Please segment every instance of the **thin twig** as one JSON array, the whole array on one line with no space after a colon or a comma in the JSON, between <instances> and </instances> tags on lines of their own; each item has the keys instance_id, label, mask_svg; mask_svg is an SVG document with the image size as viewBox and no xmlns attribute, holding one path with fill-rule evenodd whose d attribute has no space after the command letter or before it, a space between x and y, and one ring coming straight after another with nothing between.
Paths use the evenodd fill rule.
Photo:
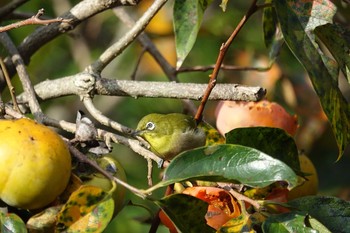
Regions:
<instances>
[{"instance_id":1,"label":"thin twig","mask_svg":"<svg viewBox=\"0 0 350 233\"><path fill-rule=\"evenodd\" d=\"M149 158L150 159L156 162L158 166L162 165L164 161L149 150L142 146L140 142L138 140L130 138L125 137L120 135L114 134L105 130L99 129L97 129L98 137L100 139L105 140L108 147L111 147L110 142L111 140L116 143L124 145L128 147L136 153L142 156L147 159ZM72 123L62 120L56 120L45 115L43 116L42 122L43 124L61 129L65 130L67 132L74 134L76 130L76 124ZM6 110L7 112L7 107Z\"/></svg>"},{"instance_id":2,"label":"thin twig","mask_svg":"<svg viewBox=\"0 0 350 233\"><path fill-rule=\"evenodd\" d=\"M8 86L11 97L14 107L14 108L17 112L21 113L21 112L17 103L15 92L15 89L12 84L6 68L6 66L3 61L1 57L0 60L1 69L5 78L7 85Z\"/></svg>"},{"instance_id":3,"label":"thin twig","mask_svg":"<svg viewBox=\"0 0 350 233\"><path fill-rule=\"evenodd\" d=\"M257 8L258 9L256 4L258 0L254 0L251 5L246 14L241 20L233 32L225 43L221 46L217 60L215 64L214 70L210 76L210 78L206 91L205 91L199 107L195 116L195 118L198 124L202 119L202 116L206 102L207 102L212 91L216 84L218 74L220 69L222 65L223 60L228 49L232 43L234 39L247 21L252 14L256 12Z\"/></svg>"},{"instance_id":4,"label":"thin twig","mask_svg":"<svg viewBox=\"0 0 350 233\"><path fill-rule=\"evenodd\" d=\"M91 115L99 122L104 125L112 128L118 131L129 135L133 133L135 131L132 129L127 127L120 124L105 116L97 109L95 107L91 98L89 97L83 97L83 103L86 108Z\"/></svg>"},{"instance_id":5,"label":"thin twig","mask_svg":"<svg viewBox=\"0 0 350 233\"><path fill-rule=\"evenodd\" d=\"M5 105L5 114L12 117L13 118L17 119L22 118L25 116L21 113L13 109L11 105L11 107L7 105Z\"/></svg>"},{"instance_id":6,"label":"thin twig","mask_svg":"<svg viewBox=\"0 0 350 233\"><path fill-rule=\"evenodd\" d=\"M147 160L147 166L148 170L147 175L148 185L151 186L153 185L152 174L153 167L152 160L149 158L145 159Z\"/></svg>"},{"instance_id":7,"label":"thin twig","mask_svg":"<svg viewBox=\"0 0 350 233\"><path fill-rule=\"evenodd\" d=\"M147 26L149 22L159 10L168 0L155 0L151 6L148 9L129 31L118 41L112 45L100 55L101 56L86 69L90 73L96 74L100 74L103 69L116 57L120 54L136 39L139 34L143 32L145 27Z\"/></svg>"},{"instance_id":8,"label":"thin twig","mask_svg":"<svg viewBox=\"0 0 350 233\"><path fill-rule=\"evenodd\" d=\"M29 107L32 113L36 119L40 122L41 122L41 118L43 114L35 93L34 88L31 82L27 71L26 70L25 65L16 47L6 32L2 32L4 33L0 33L0 40L4 46L8 51L12 58L12 62L15 64L17 72L24 90L24 91L28 97L28 101Z\"/></svg>"},{"instance_id":9,"label":"thin twig","mask_svg":"<svg viewBox=\"0 0 350 233\"><path fill-rule=\"evenodd\" d=\"M27 36L21 43L18 47L18 49L25 63L28 64L32 55L41 48L49 42L57 37L74 29L80 24L85 21L89 18L95 15L112 8L120 6L124 4L129 5L134 4L134 1L114 0L102 0L96 1L85 0L83 1L79 1L68 11L59 17L70 21L67 23L58 23L50 24L44 27L37 27L34 32ZM15 73L14 65L12 64L11 59L6 58L4 61L7 66L10 77L12 77ZM5 86L4 80L0 76L0 90L2 90Z\"/></svg>"},{"instance_id":10,"label":"thin twig","mask_svg":"<svg viewBox=\"0 0 350 233\"><path fill-rule=\"evenodd\" d=\"M178 80L175 67L174 67L167 61L154 44L149 37L145 32L142 32L137 38L140 43L144 49L146 49L149 53L155 60L168 78L170 80L176 82L178 82ZM117 17L124 23L129 27L132 28L135 24L135 22L129 14L122 8L118 9L114 9L114 12ZM193 115L194 115L197 110L197 109L193 102L189 100L185 99L181 99L182 103L185 109ZM139 58L139 60L141 59L143 54L141 54Z\"/></svg>"},{"instance_id":11,"label":"thin twig","mask_svg":"<svg viewBox=\"0 0 350 233\"><path fill-rule=\"evenodd\" d=\"M101 129L97 129L98 137L100 139L105 140L108 147L111 147L110 142L111 140L116 143L124 145L128 147L136 153L142 156L147 159L148 158L156 162L158 166L162 165L164 161L149 150L142 146L142 145L139 141L135 139L129 138L119 135ZM42 119L42 123L46 125L54 127L65 130L67 132L74 134L76 130L76 124L62 120L56 120L45 115Z\"/></svg>"},{"instance_id":12,"label":"thin twig","mask_svg":"<svg viewBox=\"0 0 350 233\"><path fill-rule=\"evenodd\" d=\"M176 69L171 65L169 63L160 52L151 40L147 34L143 32L137 38L140 43L144 49L146 49L150 54L157 62L163 71L171 81L178 81L176 75ZM135 22L131 16L122 8L118 9L114 9L114 14L124 23L130 28L134 27L135 23Z\"/></svg>"},{"instance_id":13,"label":"thin twig","mask_svg":"<svg viewBox=\"0 0 350 233\"><path fill-rule=\"evenodd\" d=\"M144 48L143 48L139 56L135 65L135 66L134 70L130 76L131 80L136 80L136 77L137 71L141 62L143 57L145 54L147 50Z\"/></svg>"},{"instance_id":14,"label":"thin twig","mask_svg":"<svg viewBox=\"0 0 350 233\"><path fill-rule=\"evenodd\" d=\"M141 142L135 139L129 138L124 137L119 135L108 132L107 131L98 129L98 136L106 141L106 143L110 148L110 141L127 146L128 147L135 152L140 155L143 156L146 160L150 159L156 162L156 163L160 168L163 164L163 159L162 159L149 150L144 147Z\"/></svg>"},{"instance_id":15,"label":"thin twig","mask_svg":"<svg viewBox=\"0 0 350 233\"><path fill-rule=\"evenodd\" d=\"M12 29L17 28L28 25L35 25L33 24L40 25L47 25L51 23L62 22L68 23L71 20L61 19L63 18L49 19L45 19L45 20L38 18L44 14L44 9L40 9L37 13L37 14L25 20L21 21L8 25L1 27L0 28L0 32L4 32Z\"/></svg>"},{"instance_id":16,"label":"thin twig","mask_svg":"<svg viewBox=\"0 0 350 233\"><path fill-rule=\"evenodd\" d=\"M69 143L67 143L70 151L73 155L74 156L81 162L88 164L99 172L107 178L121 185L135 194L139 196L144 199L148 196L143 191L132 186L125 182L114 176L113 176L98 165L95 161L91 160L77 149L72 145Z\"/></svg>"}]
</instances>

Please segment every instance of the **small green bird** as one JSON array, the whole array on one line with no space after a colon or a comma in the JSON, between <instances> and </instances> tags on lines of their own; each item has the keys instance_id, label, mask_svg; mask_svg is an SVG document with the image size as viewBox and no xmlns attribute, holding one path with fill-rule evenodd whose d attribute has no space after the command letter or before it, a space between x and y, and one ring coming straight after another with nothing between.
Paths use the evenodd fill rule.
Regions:
<instances>
[{"instance_id":1,"label":"small green bird","mask_svg":"<svg viewBox=\"0 0 350 233\"><path fill-rule=\"evenodd\" d=\"M160 157L165 160L169 160L173 158L181 152L205 145L206 141L206 134L201 128L197 128L195 120L193 117L183 114L178 113L164 114L158 114L155 113L144 116L139 122L135 133L145 139L151 145L151 151L158 155Z\"/></svg>"}]
</instances>

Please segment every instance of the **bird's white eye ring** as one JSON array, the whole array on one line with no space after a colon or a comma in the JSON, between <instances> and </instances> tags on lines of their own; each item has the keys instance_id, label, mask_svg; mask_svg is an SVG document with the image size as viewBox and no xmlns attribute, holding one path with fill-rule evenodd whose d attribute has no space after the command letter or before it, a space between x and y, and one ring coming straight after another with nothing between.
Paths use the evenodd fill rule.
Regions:
<instances>
[{"instance_id":1,"label":"bird's white eye ring","mask_svg":"<svg viewBox=\"0 0 350 233\"><path fill-rule=\"evenodd\" d=\"M147 122L146 125L146 129L149 130L154 130L155 128L155 124L152 122Z\"/></svg>"}]
</instances>

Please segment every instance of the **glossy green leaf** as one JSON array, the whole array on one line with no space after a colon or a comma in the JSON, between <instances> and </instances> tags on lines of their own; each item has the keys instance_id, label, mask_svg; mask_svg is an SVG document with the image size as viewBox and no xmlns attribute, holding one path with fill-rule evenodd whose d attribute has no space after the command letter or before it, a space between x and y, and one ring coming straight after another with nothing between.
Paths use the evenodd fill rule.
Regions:
<instances>
[{"instance_id":1,"label":"glossy green leaf","mask_svg":"<svg viewBox=\"0 0 350 233\"><path fill-rule=\"evenodd\" d=\"M326 46L330 52L336 60L340 67L340 68L350 84L350 31L346 31L346 29L334 24L327 24L315 28L315 33L321 40ZM348 40L345 39L348 38Z\"/></svg>"},{"instance_id":2,"label":"glossy green leaf","mask_svg":"<svg viewBox=\"0 0 350 233\"><path fill-rule=\"evenodd\" d=\"M181 232L195 233L199 232L208 233L215 232L215 230L206 224L205 216L207 212L208 207L207 203L199 199L189 195L181 194L176 194L167 196L160 200L155 203L162 208L162 209L175 225Z\"/></svg>"},{"instance_id":3,"label":"glossy green leaf","mask_svg":"<svg viewBox=\"0 0 350 233\"><path fill-rule=\"evenodd\" d=\"M295 171L300 171L300 167L297 147L295 143L293 138L289 135L282 129L278 128L264 127L247 127L245 128L237 128L225 134L227 144L237 144L246 146L254 148L282 161L292 168Z\"/></svg>"},{"instance_id":4,"label":"glossy green leaf","mask_svg":"<svg viewBox=\"0 0 350 233\"><path fill-rule=\"evenodd\" d=\"M253 187L265 187L277 181L284 181L288 182L290 188L295 187L297 183L297 176L290 167L281 161L273 158L256 149L238 145L226 144L199 148L185 152L175 157L167 168L164 173L164 180L157 184L155 188L168 185L169 184L186 180L197 180L226 181L238 182Z\"/></svg>"},{"instance_id":5,"label":"glossy green leaf","mask_svg":"<svg viewBox=\"0 0 350 233\"><path fill-rule=\"evenodd\" d=\"M263 232L267 233L271 232L288 233L292 233L296 232L301 233L317 233L318 231L307 224L308 220L308 216L307 216L303 213L297 212L293 212L292 210L292 212L276 215L271 215L264 223L263 221L262 228Z\"/></svg>"},{"instance_id":6,"label":"glossy green leaf","mask_svg":"<svg viewBox=\"0 0 350 233\"><path fill-rule=\"evenodd\" d=\"M194 0L190 1L182 0L175 0L173 12L174 24L175 38L177 58L177 68L181 67L183 62L191 50L196 40L197 36L202 20L204 12L212 0Z\"/></svg>"},{"instance_id":7,"label":"glossy green leaf","mask_svg":"<svg viewBox=\"0 0 350 233\"><path fill-rule=\"evenodd\" d=\"M299 198L289 202L287 204L295 208L306 212L315 218L328 228L332 232L350 232L350 223L349 225L350 217L350 203L341 199L334 197L312 196L308 196L306 197Z\"/></svg>"},{"instance_id":8,"label":"glossy green leaf","mask_svg":"<svg viewBox=\"0 0 350 233\"><path fill-rule=\"evenodd\" d=\"M10 213L4 213L0 211L0 232L7 233L26 233L27 231L26 226L22 219L18 216L16 214Z\"/></svg>"},{"instance_id":9,"label":"glossy green leaf","mask_svg":"<svg viewBox=\"0 0 350 233\"><path fill-rule=\"evenodd\" d=\"M335 61L326 56L320 49L315 39L314 29L319 26L324 25L328 23L332 23L332 19L336 11L336 7L328 0L307 1L275 0L273 3L275 7L276 14L279 21L284 38L290 49L307 71L314 88L320 99L322 107L330 122L335 135L339 150L338 160L341 157L345 149L350 142L350 106L339 89L338 84L338 66Z\"/></svg>"}]
</instances>

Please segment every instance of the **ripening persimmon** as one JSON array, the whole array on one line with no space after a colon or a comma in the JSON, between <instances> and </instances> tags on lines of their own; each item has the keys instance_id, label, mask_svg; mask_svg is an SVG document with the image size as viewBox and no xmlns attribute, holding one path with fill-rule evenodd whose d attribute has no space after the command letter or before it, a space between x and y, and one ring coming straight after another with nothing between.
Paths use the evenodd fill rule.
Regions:
<instances>
[{"instance_id":1,"label":"ripening persimmon","mask_svg":"<svg viewBox=\"0 0 350 233\"><path fill-rule=\"evenodd\" d=\"M0 198L8 205L24 209L36 209L44 207L53 201L63 192L69 181L71 173L71 156L66 145L59 135L51 129L32 120L28 119L20 119L18 120L0 120Z\"/></svg>"},{"instance_id":2,"label":"ripening persimmon","mask_svg":"<svg viewBox=\"0 0 350 233\"><path fill-rule=\"evenodd\" d=\"M280 128L283 129L292 136L294 136L298 127L297 116L295 115L293 116L288 113L283 107L276 103L265 100L257 102L231 101L221 101L218 105L216 109L216 125L219 132L223 135L228 132L236 128L245 127L255 127L259 126Z\"/></svg>"}]
</instances>

